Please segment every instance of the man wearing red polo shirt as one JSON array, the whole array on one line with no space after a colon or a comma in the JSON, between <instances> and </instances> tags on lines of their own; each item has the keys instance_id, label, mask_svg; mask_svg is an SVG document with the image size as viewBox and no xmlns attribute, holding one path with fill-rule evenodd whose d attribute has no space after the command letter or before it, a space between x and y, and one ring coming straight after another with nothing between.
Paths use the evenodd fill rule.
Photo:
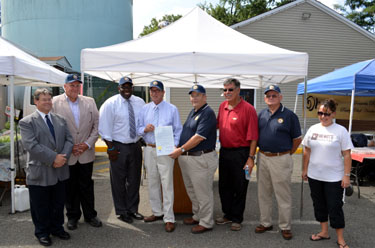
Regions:
<instances>
[{"instance_id":1,"label":"man wearing red polo shirt","mask_svg":"<svg viewBox=\"0 0 375 248\"><path fill-rule=\"evenodd\" d=\"M250 174L253 169L258 135L258 121L256 112L253 106L240 97L240 81L234 78L229 78L224 83L224 96L226 99L220 106L217 118L217 126L220 132L219 137L221 145L219 161L219 192L224 216L216 219L216 224L220 225L223 224L231 223L230 229L233 231L238 231L242 229L243 214L245 207L248 182L245 178L244 170L247 164Z\"/></svg>"}]
</instances>

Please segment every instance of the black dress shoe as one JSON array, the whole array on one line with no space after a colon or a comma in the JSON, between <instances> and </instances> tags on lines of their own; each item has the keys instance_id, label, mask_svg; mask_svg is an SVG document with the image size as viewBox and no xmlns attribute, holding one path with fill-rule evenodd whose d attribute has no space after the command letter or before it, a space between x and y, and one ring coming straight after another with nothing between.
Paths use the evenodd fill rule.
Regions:
<instances>
[{"instance_id":1,"label":"black dress shoe","mask_svg":"<svg viewBox=\"0 0 375 248\"><path fill-rule=\"evenodd\" d=\"M70 239L70 234L68 232L64 231L58 233L56 234L52 234L52 235L57 237L61 239L62 240L66 240Z\"/></svg>"},{"instance_id":2,"label":"black dress shoe","mask_svg":"<svg viewBox=\"0 0 375 248\"><path fill-rule=\"evenodd\" d=\"M133 223L133 221L132 216L131 218L128 214L125 214L121 215L117 218L127 223Z\"/></svg>"},{"instance_id":3,"label":"black dress shoe","mask_svg":"<svg viewBox=\"0 0 375 248\"><path fill-rule=\"evenodd\" d=\"M143 220L144 218L145 217L141 214L137 212L133 213L131 213L128 215L137 220Z\"/></svg>"},{"instance_id":4,"label":"black dress shoe","mask_svg":"<svg viewBox=\"0 0 375 248\"><path fill-rule=\"evenodd\" d=\"M77 225L78 221L73 219L69 219L67 223L67 227L69 230L73 230L77 229Z\"/></svg>"},{"instance_id":5,"label":"black dress shoe","mask_svg":"<svg viewBox=\"0 0 375 248\"><path fill-rule=\"evenodd\" d=\"M41 245L46 246L50 246L52 245L52 241L51 241L50 237L39 237L38 240Z\"/></svg>"},{"instance_id":6,"label":"black dress shoe","mask_svg":"<svg viewBox=\"0 0 375 248\"><path fill-rule=\"evenodd\" d=\"M96 217L94 217L92 218L84 221L86 222L90 225L94 227L101 227L102 225L102 224L101 220Z\"/></svg>"}]
</instances>

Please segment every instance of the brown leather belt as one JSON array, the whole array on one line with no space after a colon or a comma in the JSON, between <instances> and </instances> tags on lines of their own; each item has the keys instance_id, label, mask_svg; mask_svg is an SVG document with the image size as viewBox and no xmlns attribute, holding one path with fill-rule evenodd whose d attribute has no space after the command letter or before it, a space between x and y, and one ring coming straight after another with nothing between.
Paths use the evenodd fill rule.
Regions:
<instances>
[{"instance_id":1,"label":"brown leather belt","mask_svg":"<svg viewBox=\"0 0 375 248\"><path fill-rule=\"evenodd\" d=\"M146 145L154 148L156 148L156 145L154 144L148 144Z\"/></svg>"},{"instance_id":2,"label":"brown leather belt","mask_svg":"<svg viewBox=\"0 0 375 248\"><path fill-rule=\"evenodd\" d=\"M276 153L266 152L259 150L259 152L260 152L266 156L270 157L279 156L287 154L290 154L290 150L283 152Z\"/></svg>"},{"instance_id":3,"label":"brown leather belt","mask_svg":"<svg viewBox=\"0 0 375 248\"><path fill-rule=\"evenodd\" d=\"M194 156L201 156L202 154L209 153L215 150L212 149L210 150L194 151L193 152L189 151L186 151L181 154L181 155Z\"/></svg>"}]
</instances>

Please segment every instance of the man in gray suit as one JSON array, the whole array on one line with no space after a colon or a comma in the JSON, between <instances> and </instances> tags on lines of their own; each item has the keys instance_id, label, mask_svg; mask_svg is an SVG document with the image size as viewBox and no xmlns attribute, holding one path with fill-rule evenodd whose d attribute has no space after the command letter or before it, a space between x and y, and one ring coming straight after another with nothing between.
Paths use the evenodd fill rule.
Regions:
<instances>
[{"instance_id":1,"label":"man in gray suit","mask_svg":"<svg viewBox=\"0 0 375 248\"><path fill-rule=\"evenodd\" d=\"M63 227L64 219L64 209L66 181L69 177L69 168L66 162L70 155L73 147L73 141L67 126L65 119L61 116L50 112L52 108L52 94L46 89L37 89L34 94L34 102L37 108L35 112L21 120L19 124L21 130L22 142L29 155L29 159L26 170L26 182L29 188L31 213L32 219L35 226L35 235L41 245L48 246L52 244L50 237L51 234L61 239L66 240L70 238L69 233L65 232Z\"/></svg>"},{"instance_id":2,"label":"man in gray suit","mask_svg":"<svg viewBox=\"0 0 375 248\"><path fill-rule=\"evenodd\" d=\"M69 130L73 137L74 143L72 154L68 161L70 173L70 177L67 184L66 209L66 214L68 218L67 229L72 230L77 229L77 224L83 211L84 221L94 227L98 227L102 226L102 222L97 217L97 212L95 211L94 184L92 179L93 167L93 162L95 159L95 143L98 138L98 131L99 113L93 98L80 95L79 94L82 83L78 75L71 74L67 76L64 87L65 94L60 95L53 98L53 112L61 115L66 119Z\"/></svg>"}]
</instances>

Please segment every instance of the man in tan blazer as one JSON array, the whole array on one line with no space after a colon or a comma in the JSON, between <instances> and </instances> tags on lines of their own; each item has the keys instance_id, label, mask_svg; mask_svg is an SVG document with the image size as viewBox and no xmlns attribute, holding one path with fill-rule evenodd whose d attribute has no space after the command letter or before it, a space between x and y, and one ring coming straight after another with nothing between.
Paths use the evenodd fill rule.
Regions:
<instances>
[{"instance_id":1,"label":"man in tan blazer","mask_svg":"<svg viewBox=\"0 0 375 248\"><path fill-rule=\"evenodd\" d=\"M82 83L80 79L77 75L71 74L67 76L64 88L66 93L53 98L53 111L65 117L69 130L73 137L74 142L74 146L72 150L72 154L68 161L70 173L70 177L67 188L66 206L68 221L67 226L69 230L73 230L77 228L77 224L83 211L84 220L92 226L97 227L102 226L102 222L97 218L97 213L94 207L94 184L92 178L93 166L93 162L95 158L95 143L98 138L98 127L99 115L94 99L85 96L79 95L80 89Z\"/></svg>"}]
</instances>

